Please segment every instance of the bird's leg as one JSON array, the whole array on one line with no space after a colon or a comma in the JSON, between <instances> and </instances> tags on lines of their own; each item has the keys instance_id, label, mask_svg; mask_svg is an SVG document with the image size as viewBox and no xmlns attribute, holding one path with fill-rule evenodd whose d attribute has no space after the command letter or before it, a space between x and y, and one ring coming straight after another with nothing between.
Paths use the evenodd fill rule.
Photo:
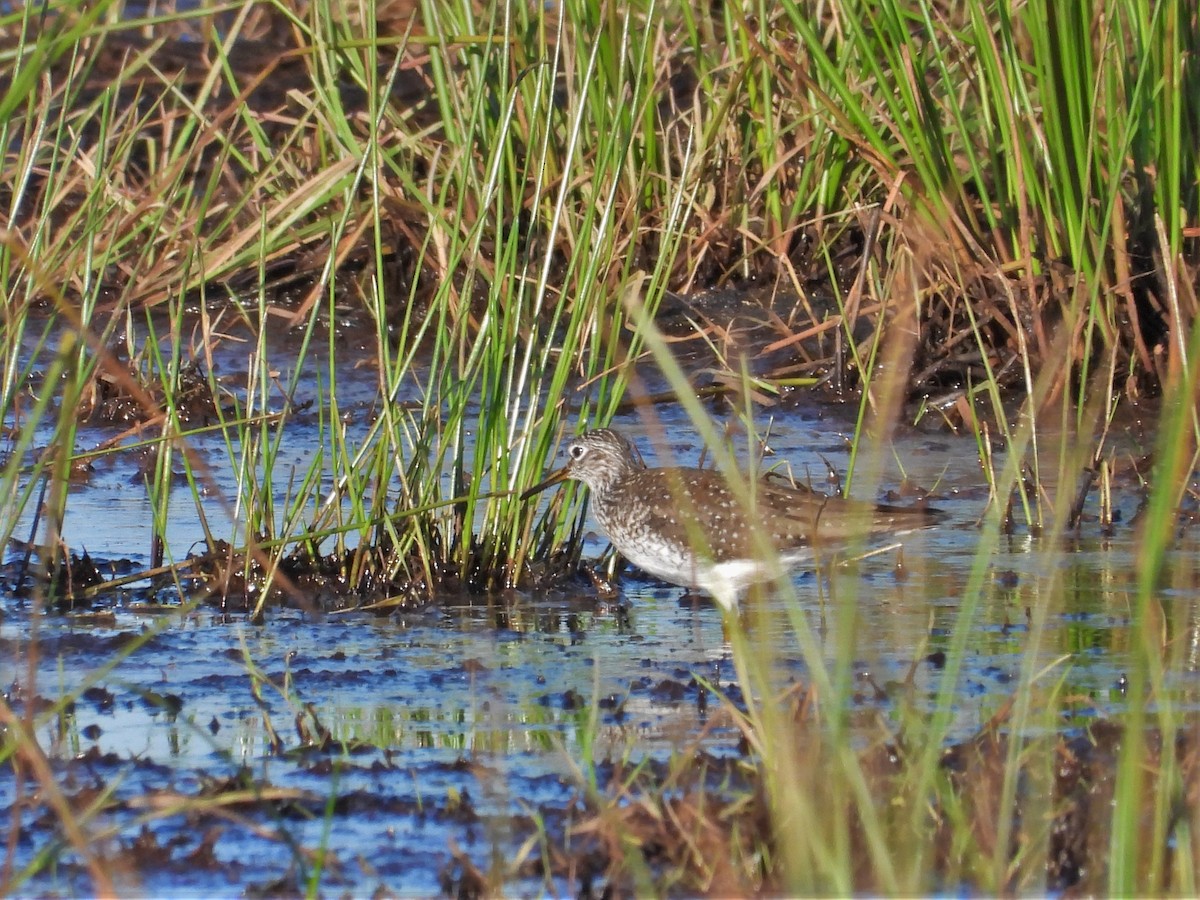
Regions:
<instances>
[{"instance_id":1,"label":"bird's leg","mask_svg":"<svg viewBox=\"0 0 1200 900\"><path fill-rule=\"evenodd\" d=\"M600 600L617 600L621 593L616 583L618 573L624 568L625 560L614 554L606 565L601 559L601 564L584 566L584 568L592 585L600 595Z\"/></svg>"}]
</instances>

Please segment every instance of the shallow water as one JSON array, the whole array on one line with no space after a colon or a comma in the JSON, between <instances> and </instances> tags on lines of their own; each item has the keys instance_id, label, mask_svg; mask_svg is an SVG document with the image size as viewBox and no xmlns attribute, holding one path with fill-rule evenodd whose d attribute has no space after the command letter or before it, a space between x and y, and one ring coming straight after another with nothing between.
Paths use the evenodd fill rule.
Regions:
<instances>
[{"instance_id":1,"label":"shallow water","mask_svg":"<svg viewBox=\"0 0 1200 900\"><path fill-rule=\"evenodd\" d=\"M726 622L710 602L628 572L623 581L623 603L604 602L584 580L548 593L442 598L427 608L380 618L361 612L314 617L273 609L262 626L203 607L186 610L141 606L137 595L89 614L39 616L14 596L0 599L0 678L15 709L39 708L36 734L65 791L80 806L96 792L112 788L114 801L84 826L124 878L123 892L164 893L302 889L316 848L326 850L321 891L433 893L453 885L463 866L455 847L482 870L520 859L540 827L562 833L578 816L580 758L665 757L698 744L716 754L737 754L738 737L708 683L737 696ZM882 461L877 498L906 478L933 491L949 522L851 566L794 573L794 599L830 668L849 651L864 742L878 739L878 719L895 722L903 707L932 707L977 556L979 519L986 502L973 440L932 430L900 430ZM1100 538L1092 524L1062 553L1026 533L1001 540L988 564L958 683L952 739L968 738L1012 696L1024 660L1046 669L1042 680L1072 698L1067 727L1121 711L1134 574L1134 526L1119 524L1112 538ZM107 460L72 497L63 532L68 545L99 560L128 559L135 569L148 564L151 507L132 461ZM845 470L852 410L814 403L774 415L772 456L820 487L828 462ZM743 622L755 647L772 651L779 685L810 680L782 593L769 589L751 596ZM1199 648L1194 543L1186 532L1169 559L1162 598L1164 639ZM694 431L680 412L664 406L651 424L633 412L615 420L648 458L696 462ZM35 807L22 809L14 865L19 872L57 837L54 817ZM90 891L86 869L69 853L22 888L29 893ZM178 491L167 538L177 556L204 537L190 495ZM362 433L376 393L371 371L355 370L338 383ZM235 474L224 445L215 436L193 442L216 474L214 486L233 497ZM209 797L222 814L201 829L169 809L176 796ZM282 454L300 469L313 451L316 417L292 426ZM580 885L511 870L505 892L575 892ZM0 816L9 819L22 787L7 766L0 775ZM214 532L236 542L237 528L214 496L209 515ZM1200 691L1189 678L1171 686L1182 709L1197 709ZM1127 489L1117 499L1126 524L1139 497ZM671 437L656 454L657 422ZM82 431L81 441L101 441L107 431ZM606 545L593 535L588 550L597 557ZM282 793L265 802L258 793L268 786Z\"/></svg>"}]
</instances>

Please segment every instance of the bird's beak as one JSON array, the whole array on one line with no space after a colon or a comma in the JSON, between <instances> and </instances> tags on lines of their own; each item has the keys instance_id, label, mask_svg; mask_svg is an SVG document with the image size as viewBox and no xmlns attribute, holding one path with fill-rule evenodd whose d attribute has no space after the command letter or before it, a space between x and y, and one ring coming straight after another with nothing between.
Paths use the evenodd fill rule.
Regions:
<instances>
[{"instance_id":1,"label":"bird's beak","mask_svg":"<svg viewBox=\"0 0 1200 900\"><path fill-rule=\"evenodd\" d=\"M568 477L569 466L564 466L554 472L545 480L523 492L520 496L520 500L524 501L548 488L561 482Z\"/></svg>"}]
</instances>

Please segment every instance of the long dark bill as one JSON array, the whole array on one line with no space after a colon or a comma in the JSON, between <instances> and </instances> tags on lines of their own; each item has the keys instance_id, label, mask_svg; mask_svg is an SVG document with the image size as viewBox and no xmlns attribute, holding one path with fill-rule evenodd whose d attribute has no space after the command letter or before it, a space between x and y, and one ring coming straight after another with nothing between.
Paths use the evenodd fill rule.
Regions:
<instances>
[{"instance_id":1,"label":"long dark bill","mask_svg":"<svg viewBox=\"0 0 1200 900\"><path fill-rule=\"evenodd\" d=\"M568 472L568 467L564 466L551 474L548 478L523 492L520 496L520 500L524 501L537 494L561 482L566 479Z\"/></svg>"}]
</instances>

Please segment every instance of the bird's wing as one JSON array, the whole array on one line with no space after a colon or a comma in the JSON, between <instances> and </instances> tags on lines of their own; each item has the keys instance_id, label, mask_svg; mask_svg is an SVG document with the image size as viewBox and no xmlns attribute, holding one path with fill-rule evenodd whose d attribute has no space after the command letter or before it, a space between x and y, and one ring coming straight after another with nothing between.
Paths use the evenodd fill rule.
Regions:
<instances>
[{"instance_id":1,"label":"bird's wing","mask_svg":"<svg viewBox=\"0 0 1200 900\"><path fill-rule=\"evenodd\" d=\"M902 533L933 525L940 519L940 512L927 507L904 507L876 504L871 502L822 494L807 488L780 485L771 481L758 483L762 492L756 508L776 511L786 523L788 534L802 543L840 543L881 533Z\"/></svg>"},{"instance_id":2,"label":"bird's wing","mask_svg":"<svg viewBox=\"0 0 1200 900\"><path fill-rule=\"evenodd\" d=\"M935 524L940 514L928 508L886 506L858 500L829 496L805 487L783 484L773 477L759 480L750 489L750 497L744 498L735 493L720 474L713 470L674 469L670 470L649 470L634 488L645 507L644 524L668 540L687 545L716 562L762 556L763 540L779 551L824 544L838 544L880 533L902 533ZM654 478L649 473L665 471L670 475ZM752 513L747 515L747 499Z\"/></svg>"},{"instance_id":3,"label":"bird's wing","mask_svg":"<svg viewBox=\"0 0 1200 900\"><path fill-rule=\"evenodd\" d=\"M701 556L716 562L745 558L754 554L755 541L743 505L719 473L708 470L674 469L653 471L670 473L641 488L640 496L645 505L645 525L667 540L692 547Z\"/></svg>"}]
</instances>

